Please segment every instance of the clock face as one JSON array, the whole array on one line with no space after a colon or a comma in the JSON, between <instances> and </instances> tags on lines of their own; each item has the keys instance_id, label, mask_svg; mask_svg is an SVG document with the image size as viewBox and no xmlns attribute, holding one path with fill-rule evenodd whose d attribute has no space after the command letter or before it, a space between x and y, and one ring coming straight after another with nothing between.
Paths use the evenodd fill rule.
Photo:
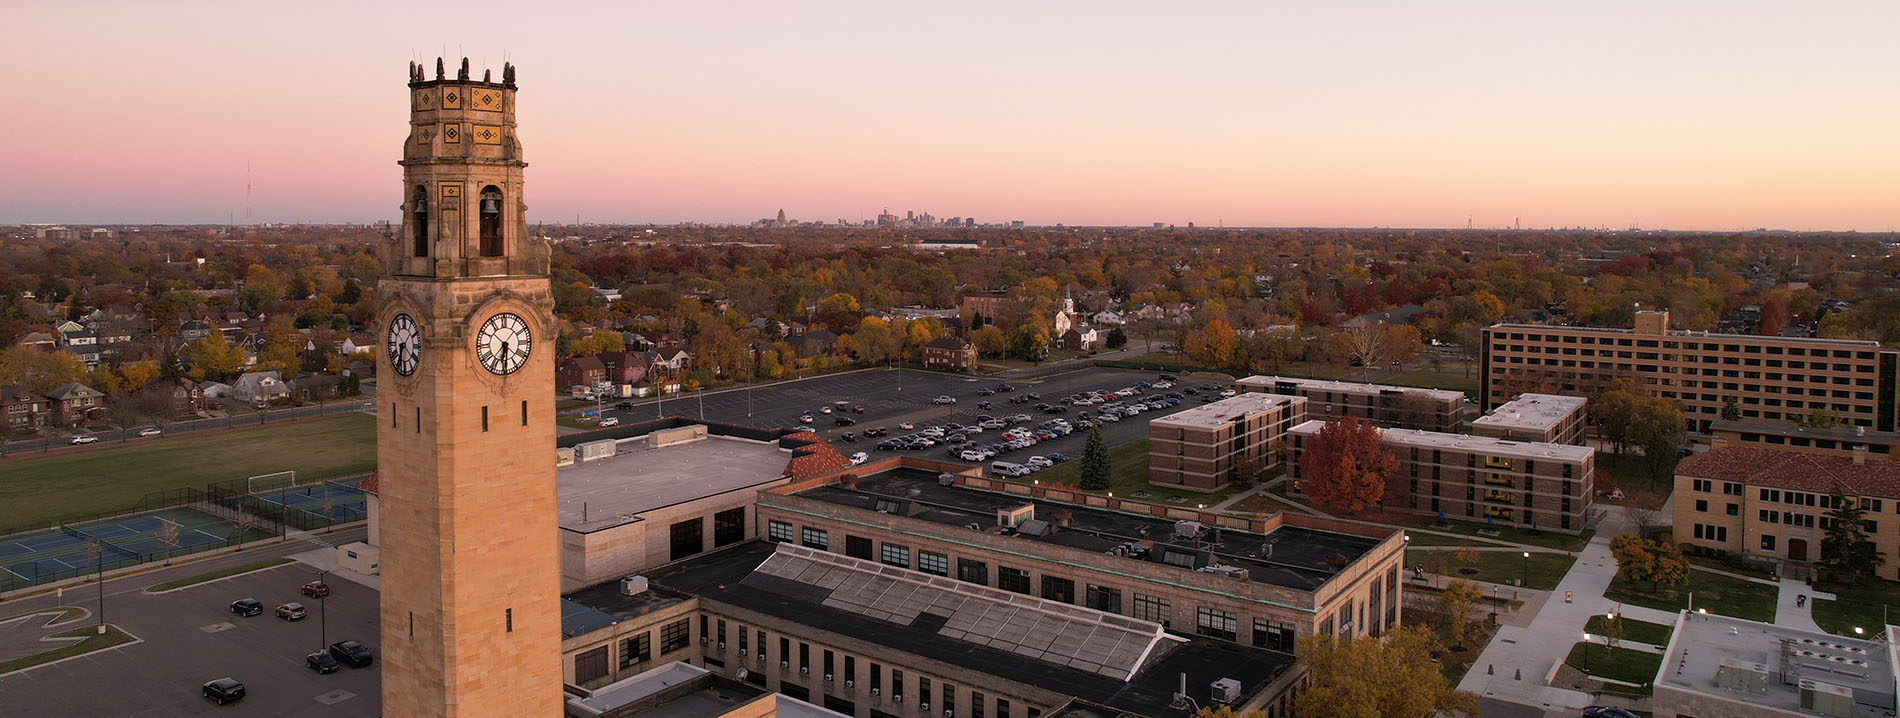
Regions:
<instances>
[{"instance_id":1,"label":"clock face","mask_svg":"<svg viewBox=\"0 0 1900 718\"><path fill-rule=\"evenodd\" d=\"M412 318L406 314L398 314L389 322L387 354L393 367L400 375L407 376L412 375L418 366L420 350L420 342L418 327Z\"/></svg>"},{"instance_id":2,"label":"clock face","mask_svg":"<svg viewBox=\"0 0 1900 718\"><path fill-rule=\"evenodd\" d=\"M532 340L529 327L523 319L513 313L501 313L490 318L481 327L475 339L475 348L479 362L492 373L499 375L508 375L520 369L529 357Z\"/></svg>"}]
</instances>

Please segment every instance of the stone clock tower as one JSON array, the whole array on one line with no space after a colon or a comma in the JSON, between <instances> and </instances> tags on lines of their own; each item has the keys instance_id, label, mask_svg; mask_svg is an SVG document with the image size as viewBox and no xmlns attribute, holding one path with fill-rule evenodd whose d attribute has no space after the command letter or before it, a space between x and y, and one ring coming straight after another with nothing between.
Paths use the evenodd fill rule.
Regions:
<instances>
[{"instance_id":1,"label":"stone clock tower","mask_svg":"<svg viewBox=\"0 0 1900 718\"><path fill-rule=\"evenodd\" d=\"M401 232L385 240L376 314L385 337L378 377L378 460L381 515L381 658L383 715L421 718L467 716L559 716L562 704L556 503L552 304L547 244L528 234L524 217L522 152L516 137L514 68L505 64L500 82L470 79L466 58L454 78L446 77L439 59L432 80L413 62L409 73L410 131L402 147Z\"/></svg>"}]
</instances>

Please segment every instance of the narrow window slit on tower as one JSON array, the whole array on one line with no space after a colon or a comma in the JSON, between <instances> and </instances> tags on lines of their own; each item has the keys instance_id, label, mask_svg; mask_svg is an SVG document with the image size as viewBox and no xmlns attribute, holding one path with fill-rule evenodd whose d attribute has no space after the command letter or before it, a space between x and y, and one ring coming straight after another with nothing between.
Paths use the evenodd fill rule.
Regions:
<instances>
[{"instance_id":1,"label":"narrow window slit on tower","mask_svg":"<svg viewBox=\"0 0 1900 718\"><path fill-rule=\"evenodd\" d=\"M422 428L420 408L418 406L415 411L415 424L417 433L421 433Z\"/></svg>"},{"instance_id":2,"label":"narrow window slit on tower","mask_svg":"<svg viewBox=\"0 0 1900 718\"><path fill-rule=\"evenodd\" d=\"M525 427L528 425L528 402L524 400L521 403L521 425Z\"/></svg>"},{"instance_id":3,"label":"narrow window slit on tower","mask_svg":"<svg viewBox=\"0 0 1900 718\"><path fill-rule=\"evenodd\" d=\"M483 432L487 432L489 428L488 406L482 406L481 409L481 426Z\"/></svg>"},{"instance_id":4,"label":"narrow window slit on tower","mask_svg":"<svg viewBox=\"0 0 1900 718\"><path fill-rule=\"evenodd\" d=\"M506 632L512 633L512 608L507 608L505 611L505 624Z\"/></svg>"}]
</instances>

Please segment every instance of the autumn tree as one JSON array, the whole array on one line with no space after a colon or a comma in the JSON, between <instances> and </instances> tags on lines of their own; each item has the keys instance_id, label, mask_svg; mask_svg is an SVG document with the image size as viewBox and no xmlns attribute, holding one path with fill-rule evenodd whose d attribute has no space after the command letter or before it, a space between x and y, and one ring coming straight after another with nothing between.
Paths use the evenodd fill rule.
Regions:
<instances>
[{"instance_id":1,"label":"autumn tree","mask_svg":"<svg viewBox=\"0 0 1900 718\"><path fill-rule=\"evenodd\" d=\"M1642 448L1653 486L1671 475L1680 457L1678 451L1683 441L1686 423L1680 411L1672 401L1658 397L1650 397L1636 402L1627 427L1627 440Z\"/></svg>"},{"instance_id":2,"label":"autumn tree","mask_svg":"<svg viewBox=\"0 0 1900 718\"><path fill-rule=\"evenodd\" d=\"M221 380L235 375L244 368L244 355L241 349L227 341L222 332L213 330L206 337L191 345L188 353L191 363L190 376L196 380Z\"/></svg>"},{"instance_id":3,"label":"autumn tree","mask_svg":"<svg viewBox=\"0 0 1900 718\"><path fill-rule=\"evenodd\" d=\"M1086 490L1107 490L1111 485L1112 466L1104 441L1098 428L1092 426L1089 430L1088 438L1081 460L1079 487Z\"/></svg>"},{"instance_id":4,"label":"autumn tree","mask_svg":"<svg viewBox=\"0 0 1900 718\"><path fill-rule=\"evenodd\" d=\"M1297 649L1298 660L1308 667L1309 683L1297 694L1290 713L1306 718L1426 718L1475 712L1476 695L1458 690L1440 671L1432 655L1438 644L1429 632L1416 626L1405 626L1379 637L1365 636L1345 641L1333 636L1316 636L1302 642Z\"/></svg>"},{"instance_id":5,"label":"autumn tree","mask_svg":"<svg viewBox=\"0 0 1900 718\"><path fill-rule=\"evenodd\" d=\"M1690 568L1688 562L1668 544L1630 534L1623 534L1611 539L1610 547L1618 567L1618 574L1632 581L1647 582L1654 588L1679 585L1687 582Z\"/></svg>"},{"instance_id":6,"label":"autumn tree","mask_svg":"<svg viewBox=\"0 0 1900 718\"><path fill-rule=\"evenodd\" d=\"M1213 706L1203 706L1194 714L1194 718L1267 718L1267 713L1263 711L1236 711L1228 704L1220 704Z\"/></svg>"},{"instance_id":7,"label":"autumn tree","mask_svg":"<svg viewBox=\"0 0 1900 718\"><path fill-rule=\"evenodd\" d=\"M1024 324L1010 335L1008 350L1012 356L1030 361L1040 361L1047 357L1049 339L1048 332L1040 326L1033 324Z\"/></svg>"},{"instance_id":8,"label":"autumn tree","mask_svg":"<svg viewBox=\"0 0 1900 718\"><path fill-rule=\"evenodd\" d=\"M88 376L88 370L84 362L75 355L64 351L44 351L30 346L16 346L0 351L0 384L13 384L22 386L36 394L44 394L66 384L83 381Z\"/></svg>"},{"instance_id":9,"label":"autumn tree","mask_svg":"<svg viewBox=\"0 0 1900 718\"><path fill-rule=\"evenodd\" d=\"M1300 488L1322 506L1340 513L1356 513L1378 503L1386 490L1386 478L1398 469L1399 463L1396 457L1382 445L1380 431L1375 425L1348 415L1325 424L1316 435L1307 440L1300 462Z\"/></svg>"},{"instance_id":10,"label":"autumn tree","mask_svg":"<svg viewBox=\"0 0 1900 718\"><path fill-rule=\"evenodd\" d=\"M1829 498L1833 507L1827 515L1831 522L1822 539L1817 567L1823 574L1835 580L1857 584L1876 575L1876 569L1886 561L1870 538L1862 507L1854 500L1848 498L1836 490Z\"/></svg>"},{"instance_id":11,"label":"autumn tree","mask_svg":"<svg viewBox=\"0 0 1900 718\"><path fill-rule=\"evenodd\" d=\"M981 355L993 357L1001 356L1008 347L1009 338L1000 328L989 324L970 333L970 341Z\"/></svg>"},{"instance_id":12,"label":"autumn tree","mask_svg":"<svg viewBox=\"0 0 1900 718\"><path fill-rule=\"evenodd\" d=\"M1462 650L1466 641L1472 637L1474 626L1469 612L1482 598L1483 592L1476 584L1460 579L1450 581L1436 599L1436 606L1442 635L1453 650Z\"/></svg>"},{"instance_id":13,"label":"autumn tree","mask_svg":"<svg viewBox=\"0 0 1900 718\"><path fill-rule=\"evenodd\" d=\"M1206 323L1201 330L1190 337L1187 348L1190 357L1199 365L1213 368L1226 368L1233 364L1235 355L1236 333L1233 327L1220 319L1215 319Z\"/></svg>"},{"instance_id":14,"label":"autumn tree","mask_svg":"<svg viewBox=\"0 0 1900 718\"><path fill-rule=\"evenodd\" d=\"M124 391L135 392L142 389L161 374L160 369L156 362L145 360L126 362L120 366L119 372L123 380Z\"/></svg>"}]
</instances>

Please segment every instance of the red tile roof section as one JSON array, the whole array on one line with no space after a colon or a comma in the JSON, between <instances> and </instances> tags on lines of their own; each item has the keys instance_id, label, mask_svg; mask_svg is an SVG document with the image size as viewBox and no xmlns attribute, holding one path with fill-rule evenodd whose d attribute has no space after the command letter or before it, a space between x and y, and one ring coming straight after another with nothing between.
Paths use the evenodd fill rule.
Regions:
<instances>
[{"instance_id":1,"label":"red tile roof section","mask_svg":"<svg viewBox=\"0 0 1900 718\"><path fill-rule=\"evenodd\" d=\"M850 464L847 458L813 432L806 430L785 436L786 441L804 443L793 450L793 457L787 464L786 473L796 480L819 476L847 468Z\"/></svg>"},{"instance_id":2,"label":"red tile roof section","mask_svg":"<svg viewBox=\"0 0 1900 718\"><path fill-rule=\"evenodd\" d=\"M1851 457L1747 446L1725 446L1684 459L1675 471L1679 475L1725 481L1736 481L1764 487L1826 493L1838 490L1847 495L1900 498L1900 461L1873 459L1856 466Z\"/></svg>"},{"instance_id":3,"label":"red tile roof section","mask_svg":"<svg viewBox=\"0 0 1900 718\"><path fill-rule=\"evenodd\" d=\"M356 488L362 491L372 494L377 494L379 489L378 472L373 472L357 484Z\"/></svg>"}]
</instances>

